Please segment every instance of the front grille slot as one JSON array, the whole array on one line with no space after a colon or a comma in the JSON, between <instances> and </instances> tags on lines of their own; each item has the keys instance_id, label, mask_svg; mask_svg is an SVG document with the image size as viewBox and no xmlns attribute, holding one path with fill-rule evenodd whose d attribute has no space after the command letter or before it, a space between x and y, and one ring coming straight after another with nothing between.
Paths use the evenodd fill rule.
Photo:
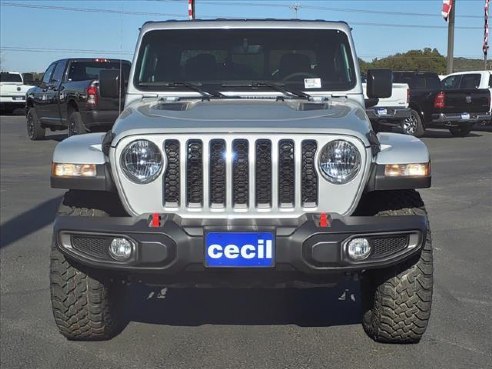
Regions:
<instances>
[{"instance_id":1,"label":"front grille slot","mask_svg":"<svg viewBox=\"0 0 492 369\"><path fill-rule=\"evenodd\" d=\"M210 181L210 203L211 207L224 207L226 202L226 195L227 191L226 186L226 145L225 140L216 139L210 141L210 161L209 165Z\"/></svg>"},{"instance_id":2,"label":"front grille slot","mask_svg":"<svg viewBox=\"0 0 492 369\"><path fill-rule=\"evenodd\" d=\"M314 207L317 205L318 197L318 177L315 165L315 158L317 147L317 142L314 140L306 140L302 142L302 154L301 197L301 202L304 207Z\"/></svg>"},{"instance_id":3,"label":"front grille slot","mask_svg":"<svg viewBox=\"0 0 492 369\"><path fill-rule=\"evenodd\" d=\"M167 164L166 171L164 175L164 205L170 207L177 207L180 203L180 142L177 140L167 140L164 145L164 150L167 157Z\"/></svg>"},{"instance_id":4,"label":"front grille slot","mask_svg":"<svg viewBox=\"0 0 492 369\"><path fill-rule=\"evenodd\" d=\"M186 183L187 205L191 207L201 207L203 203L203 145L201 140L189 140L187 146L186 179Z\"/></svg>"},{"instance_id":5,"label":"front grille slot","mask_svg":"<svg viewBox=\"0 0 492 369\"><path fill-rule=\"evenodd\" d=\"M272 203L272 151L271 147L272 145L270 140L261 139L256 142L256 153L255 174L256 182L255 191L256 205L262 207L270 207Z\"/></svg>"},{"instance_id":6,"label":"front grille slot","mask_svg":"<svg viewBox=\"0 0 492 369\"><path fill-rule=\"evenodd\" d=\"M233 193L233 206L242 207L248 207L249 191L249 163L248 158L249 148L248 141L243 139L237 139L233 141L232 148L232 159L233 187L232 185Z\"/></svg>"},{"instance_id":7,"label":"front grille slot","mask_svg":"<svg viewBox=\"0 0 492 369\"><path fill-rule=\"evenodd\" d=\"M295 199L295 148L293 140L280 140L278 148L279 152L278 163L278 189L279 207L293 207Z\"/></svg>"}]
</instances>

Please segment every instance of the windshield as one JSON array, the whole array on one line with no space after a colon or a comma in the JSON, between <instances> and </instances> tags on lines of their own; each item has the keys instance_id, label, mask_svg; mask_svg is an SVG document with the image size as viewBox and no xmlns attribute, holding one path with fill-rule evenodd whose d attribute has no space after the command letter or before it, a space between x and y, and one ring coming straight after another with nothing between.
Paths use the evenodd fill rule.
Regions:
<instances>
[{"instance_id":1,"label":"windshield","mask_svg":"<svg viewBox=\"0 0 492 369\"><path fill-rule=\"evenodd\" d=\"M283 29L216 29L182 30L163 30L151 31L144 35L137 60L134 79L135 86L141 90L165 90L170 82L188 82L206 85L221 85L222 89L240 85L247 86L259 81L274 83L305 90L321 90L340 91L352 89L357 81L349 41L346 33L337 30Z\"/></svg>"},{"instance_id":2,"label":"windshield","mask_svg":"<svg viewBox=\"0 0 492 369\"><path fill-rule=\"evenodd\" d=\"M95 61L75 61L71 63L69 68L68 75L68 81L78 81L95 80L99 79L99 75L101 70L115 69L120 69L120 61L118 60L116 61L107 62ZM130 67L129 63L126 61L122 61L121 64L123 75L128 76Z\"/></svg>"},{"instance_id":3,"label":"windshield","mask_svg":"<svg viewBox=\"0 0 492 369\"><path fill-rule=\"evenodd\" d=\"M0 82L9 82L22 83L22 79L20 74L14 73L9 73L3 72L1 73L0 74Z\"/></svg>"}]
</instances>

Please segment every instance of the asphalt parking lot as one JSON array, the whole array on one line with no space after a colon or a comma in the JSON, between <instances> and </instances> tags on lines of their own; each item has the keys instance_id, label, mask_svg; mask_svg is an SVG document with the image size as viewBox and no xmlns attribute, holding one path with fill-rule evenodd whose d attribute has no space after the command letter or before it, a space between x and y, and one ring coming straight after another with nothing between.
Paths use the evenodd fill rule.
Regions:
<instances>
[{"instance_id":1,"label":"asphalt parking lot","mask_svg":"<svg viewBox=\"0 0 492 369\"><path fill-rule=\"evenodd\" d=\"M65 132L48 135L45 141L32 142L27 139L24 116L0 116L1 156L1 236L0 365L1 369L18 368L335 368L492 368L492 129L478 129L465 138L454 138L445 130L430 130L424 139L432 154L433 187L422 192L430 217L434 241L435 269L434 302L429 329L420 344L407 346L378 344L367 338L360 324L360 297L357 283L348 281L336 289L288 290L159 290L137 288L130 291L129 323L120 335L108 342L85 343L67 341L58 333L51 313L48 274L52 222L63 191L49 188L50 157L57 142L65 137Z\"/></svg>"}]
</instances>

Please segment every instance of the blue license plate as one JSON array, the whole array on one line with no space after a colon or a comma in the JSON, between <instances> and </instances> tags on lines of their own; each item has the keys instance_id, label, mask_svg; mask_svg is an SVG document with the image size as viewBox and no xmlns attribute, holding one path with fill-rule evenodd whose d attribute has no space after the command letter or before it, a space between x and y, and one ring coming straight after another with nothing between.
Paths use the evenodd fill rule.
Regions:
<instances>
[{"instance_id":1,"label":"blue license plate","mask_svg":"<svg viewBox=\"0 0 492 369\"><path fill-rule=\"evenodd\" d=\"M274 242L274 235L270 232L211 232L206 234L205 247L205 264L209 267L230 267L253 268L271 267L274 266L275 247Z\"/></svg>"}]
</instances>

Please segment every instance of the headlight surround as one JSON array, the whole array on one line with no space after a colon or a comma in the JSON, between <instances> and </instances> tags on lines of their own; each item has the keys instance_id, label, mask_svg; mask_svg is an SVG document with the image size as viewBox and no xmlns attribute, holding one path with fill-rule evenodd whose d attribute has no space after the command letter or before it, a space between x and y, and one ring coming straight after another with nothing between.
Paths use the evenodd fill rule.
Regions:
<instances>
[{"instance_id":1,"label":"headlight surround","mask_svg":"<svg viewBox=\"0 0 492 369\"><path fill-rule=\"evenodd\" d=\"M334 184L344 184L349 182L356 176L360 169L361 165L361 158L360 153L356 146L349 142L344 140L335 140L326 144L322 149L319 156L319 167L322 174L327 181Z\"/></svg>"},{"instance_id":2,"label":"headlight surround","mask_svg":"<svg viewBox=\"0 0 492 369\"><path fill-rule=\"evenodd\" d=\"M142 139L129 143L123 150L121 156L121 166L125 175L132 181L138 184L146 184L151 182L157 178L162 170L163 166L163 157L158 147L153 142Z\"/></svg>"}]
</instances>

